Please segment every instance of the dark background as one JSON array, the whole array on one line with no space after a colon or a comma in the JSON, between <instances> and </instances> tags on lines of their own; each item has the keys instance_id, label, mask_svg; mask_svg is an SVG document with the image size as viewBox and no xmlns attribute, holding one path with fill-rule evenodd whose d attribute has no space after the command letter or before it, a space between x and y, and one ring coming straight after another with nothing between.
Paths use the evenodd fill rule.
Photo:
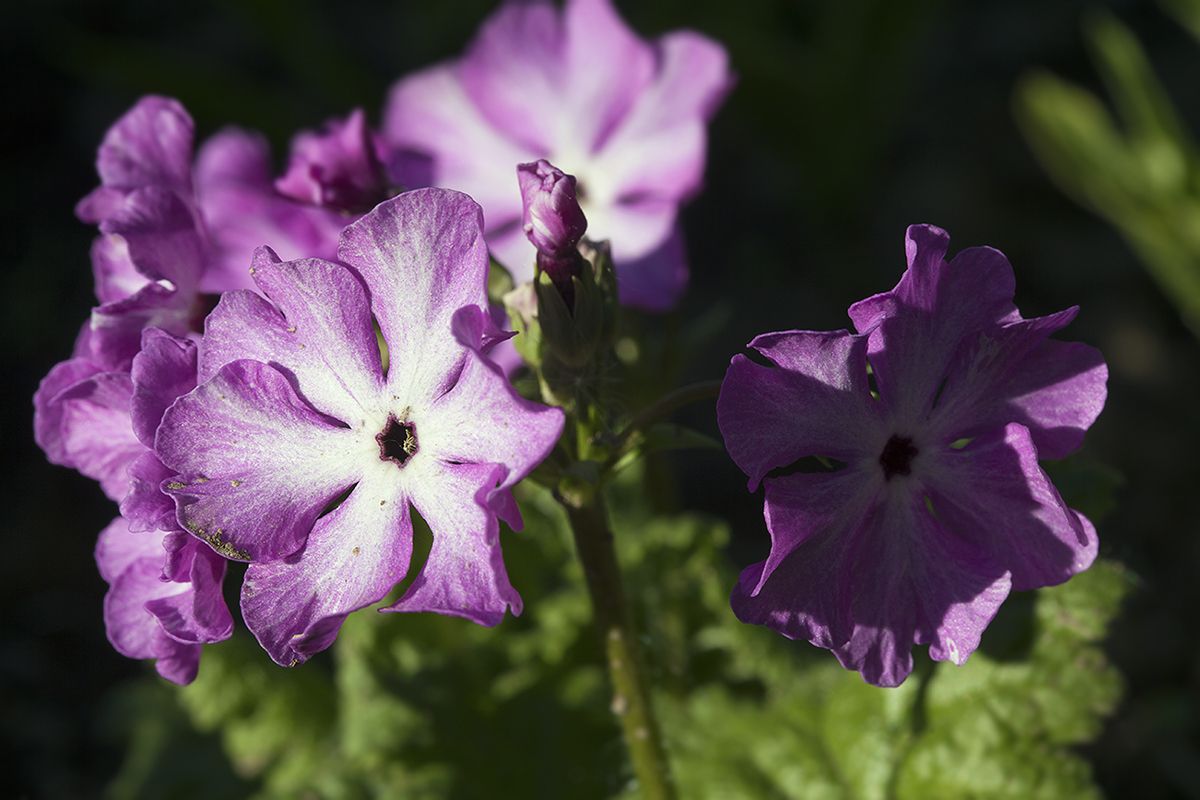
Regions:
<instances>
[{"instance_id":1,"label":"dark background","mask_svg":"<svg viewBox=\"0 0 1200 800\"><path fill-rule=\"evenodd\" d=\"M1190 130L1200 132L1200 46L1153 3L1022 0L854 0L733 4L712 0L617 2L633 27L647 37L680 27L696 28L726 43L741 81L712 126L707 189L685 212L693 284L677 316L647 322L654 330L677 330L686 345L696 319L724 323L678 367L681 380L719 378L732 355L756 334L772 330L845 328L848 304L894 285L904 267L903 235L908 223L931 222L950 231L952 251L984 243L1002 249L1017 270L1017 303L1027 318L1080 304L1080 318L1058 337L1086 341L1104 351L1111 369L1109 403L1077 459L1112 465L1124 476L1115 511L1100 523L1101 553L1127 563L1138 583L1107 645L1129 684L1125 700L1097 743L1085 748L1109 797L1200 798L1200 613L1200 523L1193 508L1200 486L1200 347L1114 231L1060 195L1039 169L1013 123L1010 98L1016 78L1035 65L1098 89L1078 27L1086 8L1105 5L1136 31ZM268 134L281 167L290 134L361 105L377 123L387 85L407 71L457 54L495 3L484 0L425 2L230 0L182 3L49 0L10 5L0 17L0 67L5 113L0 125L0 326L3 381L0 584L0 795L55 798L97 797L120 765L124 741L111 711L119 688L146 668L117 655L104 639L100 608L105 587L90 558L95 536L116 512L91 480L47 463L31 438L32 392L51 365L68 357L75 334L93 304L88 249L95 231L74 219L72 206L97 183L92 160L105 130L143 93L173 94L194 114L199 141L230 122ZM736 534L730 557L743 564L766 553L760 496L746 493L744 476L721 454L704 454L677 461L676 500L729 518ZM690 408L678 418L716 434L711 404Z\"/></svg>"}]
</instances>

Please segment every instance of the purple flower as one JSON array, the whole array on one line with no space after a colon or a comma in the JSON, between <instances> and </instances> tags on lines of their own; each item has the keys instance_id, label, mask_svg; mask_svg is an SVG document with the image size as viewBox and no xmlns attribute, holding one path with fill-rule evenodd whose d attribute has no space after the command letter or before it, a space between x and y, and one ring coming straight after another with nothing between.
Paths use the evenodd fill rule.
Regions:
<instances>
[{"instance_id":1,"label":"purple flower","mask_svg":"<svg viewBox=\"0 0 1200 800\"><path fill-rule=\"evenodd\" d=\"M156 669L163 678L184 686L195 679L203 644L226 640L232 634L233 620L222 598L221 585L226 569L225 560L184 532L148 534L131 530L126 519L118 517L100 534L95 553L98 568L110 587L104 602L104 617L108 639L119 652L131 658L156 658Z\"/></svg>"},{"instance_id":2,"label":"purple flower","mask_svg":"<svg viewBox=\"0 0 1200 800\"><path fill-rule=\"evenodd\" d=\"M517 171L523 206L523 232L537 250L536 262L540 270L547 273L567 303L568 308L572 308L574 291L571 279L581 274L582 258L577 246L587 228L587 221L577 201L575 177L563 173L544 159L533 163L518 165Z\"/></svg>"},{"instance_id":3,"label":"purple flower","mask_svg":"<svg viewBox=\"0 0 1200 800\"><path fill-rule=\"evenodd\" d=\"M302 132L294 137L287 173L275 182L275 188L280 194L298 201L340 211L347 214L362 214L387 197L387 180L382 163L377 155L374 136L367 127L365 115L361 109L356 109L345 121L331 120L321 132Z\"/></svg>"},{"instance_id":4,"label":"purple flower","mask_svg":"<svg viewBox=\"0 0 1200 800\"><path fill-rule=\"evenodd\" d=\"M1098 550L1095 529L1083 515L1066 507L1037 458L1060 459L1076 449L1105 404L1107 371L1102 356L1089 346L1046 339L1073 319L1078 308L1026 321L1012 303L1015 282L1009 261L992 248L971 248L945 263L948 235L933 226L912 226L905 239L909 268L894 290L858 302L849 309L857 333L793 331L760 335L751 344L774 368L735 355L718 400L718 420L731 457L750 477L751 491L766 477L765 518L773 541L768 559L743 570L731 601L738 618L832 650L845 667L859 671L868 683L895 687L912 671L912 645L928 643L932 659L965 663L1007 592L1057 584L1090 566ZM787 472L788 466L807 456L821 456L846 464L833 472Z\"/></svg>"},{"instance_id":5,"label":"purple flower","mask_svg":"<svg viewBox=\"0 0 1200 800\"><path fill-rule=\"evenodd\" d=\"M578 194L594 239L610 239L623 303L661 311L674 306L687 281L677 217L679 205L699 189L706 151L706 124L732 83L724 50L709 39L691 32L674 32L650 44L637 37L617 15L608 0L570 0L561 14L550 2L508 2L485 22L463 60L430 68L400 81L391 91L384 121L383 139L396 151L390 163L397 181L410 186L432 183L466 191L484 206L489 247L519 283L531 279L535 252L521 231L522 197L511 182L513 166L546 158L578 179Z\"/></svg>"},{"instance_id":6,"label":"purple flower","mask_svg":"<svg viewBox=\"0 0 1200 800\"><path fill-rule=\"evenodd\" d=\"M198 155L195 171L197 201L205 222L212 250L211 262L201 283L203 291L213 292L256 288L248 270L254 251L261 246L270 246L286 258L320 257L334 258L340 232L355 217L346 217L340 209L311 205L280 193L273 178L268 144L262 135L227 127L205 142Z\"/></svg>"},{"instance_id":7,"label":"purple flower","mask_svg":"<svg viewBox=\"0 0 1200 800\"><path fill-rule=\"evenodd\" d=\"M156 328L147 328L142 335L143 344L127 371L105 371L80 358L58 364L42 383L35 397L35 433L51 461L73 467L99 481L107 496L120 502L121 515L102 532L96 550L97 565L110 588L105 601L105 622L109 638L118 651L133 658L155 658L161 676L183 685L195 678L202 644L227 639L232 630L232 620L221 595L225 561L181 531L175 521L173 502L158 487L170 475L151 450L156 429L167 406L196 385L196 346Z\"/></svg>"},{"instance_id":8,"label":"purple flower","mask_svg":"<svg viewBox=\"0 0 1200 800\"><path fill-rule=\"evenodd\" d=\"M509 489L547 455L561 433L563 412L521 399L481 352L503 337L488 319L485 286L488 262L479 207L463 194L423 189L386 201L345 230L339 247L340 265L314 258L283 263L266 247L257 253L252 272L263 297L245 290L227 293L209 319L199 361L202 385L169 408L157 433L156 453L177 476L165 482L183 526L226 556L250 561L242 594L242 616L275 661L292 666L330 645L346 614L379 601L409 572L412 549L411 503L430 526L434 539L430 554L407 593L385 610L438 611L494 626L509 607L519 614L521 603L505 572L499 544L498 518L518 528L522 521ZM372 319L386 342L387 363L382 358Z\"/></svg>"}]
</instances>

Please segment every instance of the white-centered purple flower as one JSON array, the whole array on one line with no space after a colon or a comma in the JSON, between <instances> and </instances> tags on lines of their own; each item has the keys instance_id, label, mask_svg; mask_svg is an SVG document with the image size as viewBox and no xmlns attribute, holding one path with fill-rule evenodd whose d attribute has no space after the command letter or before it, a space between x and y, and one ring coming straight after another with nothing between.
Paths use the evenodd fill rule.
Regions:
<instances>
[{"instance_id":1,"label":"white-centered purple flower","mask_svg":"<svg viewBox=\"0 0 1200 800\"><path fill-rule=\"evenodd\" d=\"M948 235L933 226L912 226L906 238L908 269L894 290L858 302L849 309L857 333L793 331L760 335L751 344L773 367L735 355L718 398L718 420L731 457L750 476L750 489L765 483L765 519L773 541L768 559L743 570L731 601L738 618L832 650L841 662L875 685L896 686L912 671L912 646L928 643L932 659L965 663L1008 592L1058 584L1088 567L1097 554L1096 531L1084 516L1065 506L1037 459L1061 459L1077 448L1105 403L1107 370L1101 355L1091 347L1046 338L1073 320L1078 308L1026 321L1013 304L1014 274L1005 256L990 248L971 248L945 263ZM789 466L812 455L846 464L835 472L787 472Z\"/></svg>"},{"instance_id":2,"label":"white-centered purple flower","mask_svg":"<svg viewBox=\"0 0 1200 800\"><path fill-rule=\"evenodd\" d=\"M523 400L481 352L502 337L488 318L485 286L489 263L479 206L463 194L431 189L408 193L382 203L342 233L339 264L312 258L284 263L264 247L256 256L253 276L262 295L246 291L228 292L210 316L201 348L200 386L170 407L157 434L156 453L177 475L163 484L176 500L179 523L225 556L250 561L242 594L242 616L274 660L288 666L330 645L347 614L381 600L409 572L412 549L411 504L434 533L431 552L406 594L385 610L441 612L494 626L508 608L519 614L521 601L508 580L500 554L498 518L517 528L522 520L509 489L547 455L562 431L563 412ZM372 319L386 342L385 368Z\"/></svg>"},{"instance_id":3,"label":"white-centered purple flower","mask_svg":"<svg viewBox=\"0 0 1200 800\"><path fill-rule=\"evenodd\" d=\"M688 278L677 217L679 206L700 188L706 149L706 124L732 83L724 49L704 36L685 31L670 33L651 43L638 38L623 22L607 0L569 0L561 12L548 2L507 2L485 22L462 60L425 70L400 81L391 91L383 125L383 139L395 151L390 163L396 180L408 186L439 185L466 191L484 206L489 247L519 283L533 278L534 249L521 230L522 202L511 175L515 165L545 158L578 179L580 200L594 239L610 239L623 303L661 311L674 306Z\"/></svg>"}]
</instances>

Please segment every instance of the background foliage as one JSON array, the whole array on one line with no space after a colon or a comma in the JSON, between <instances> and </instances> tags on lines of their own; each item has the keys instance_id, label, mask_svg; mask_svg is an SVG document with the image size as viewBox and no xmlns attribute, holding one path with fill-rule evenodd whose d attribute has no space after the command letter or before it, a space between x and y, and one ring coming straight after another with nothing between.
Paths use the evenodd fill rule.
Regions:
<instances>
[{"instance_id":1,"label":"background foliage","mask_svg":"<svg viewBox=\"0 0 1200 800\"><path fill-rule=\"evenodd\" d=\"M779 0L738 7L718 0L656 0L617 5L644 35L692 26L726 42L741 81L713 126L707 189L685 212L694 283L678 314L638 320L641 374L665 383L722 376L730 356L763 330L844 328L849 303L892 286L902 271L904 226L929 221L949 230L953 249L988 243L1007 253L1017 270L1018 303L1027 317L1081 304L1081 316L1063 335L1101 347L1112 369L1109 404L1083 450L1054 477L1087 489L1121 476L1114 509L1100 524L1103 557L1120 561L1054 590L1010 602L967 669L922 668L899 692L873 691L818 652L732 623L724 605L737 569L766 555L760 496L746 493L744 477L719 451L651 462L655 507L631 510L621 542L634 575L666 575L634 583L663 689L660 698L684 783L709 796L807 796L1087 796L1084 758L1109 796L1200 797L1199 524L1192 502L1200 474L1200 347L1117 232L1067 199L1047 180L1013 120L1013 88L1037 66L1109 100L1079 27L1088 9L1104 7L1135 34L1183 129L1200 132L1200 47L1155 3L1012 0ZM569 553L547 504L525 533L505 538L508 567L528 611L494 632L435 618L356 614L333 652L300 670L278 670L245 638L209 650L200 683L182 694L157 683L104 642L99 608L104 587L90 558L95 536L115 512L90 480L47 464L32 441L30 397L40 377L65 354L92 301L87 251L93 232L73 219L72 205L96 183L91 161L104 130L143 92L174 94L193 112L202 138L229 122L266 131L281 164L289 134L361 104L376 121L387 85L404 72L458 53L493 2L258 0L164 4L141 0L54 0L14 6L0 18L0 55L8 116L0 157L3 440L7 447L0 528L0 773L28 797L130 796L226 797L247 791L282 797L319 770L329 795L475 796L506 781L529 791L514 796L602 796L622 790L620 741L603 707L603 681ZM1105 647L1127 690L1112 716L1118 681L1090 645L1122 587L1132 589ZM715 435L712 407L695 407L676 418ZM743 757L747 736L765 732L770 743ZM449 697L460 713L449 719L429 711ZM627 398L632 409L653 392L644 385ZM338 684L323 681L336 663Z\"/></svg>"}]
</instances>

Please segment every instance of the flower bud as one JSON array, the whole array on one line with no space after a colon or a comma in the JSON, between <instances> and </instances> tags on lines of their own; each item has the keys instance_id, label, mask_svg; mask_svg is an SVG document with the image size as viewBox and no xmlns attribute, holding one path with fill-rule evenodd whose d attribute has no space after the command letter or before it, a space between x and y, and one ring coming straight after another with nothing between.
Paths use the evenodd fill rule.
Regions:
<instances>
[{"instance_id":1,"label":"flower bud","mask_svg":"<svg viewBox=\"0 0 1200 800\"><path fill-rule=\"evenodd\" d=\"M367 127L363 110L355 109L346 120L330 120L320 132L307 131L297 134L293 140L287 173L275 182L275 188L281 194L298 201L352 214L364 213L386 198L388 184L382 164L376 152L373 134Z\"/></svg>"},{"instance_id":2,"label":"flower bud","mask_svg":"<svg viewBox=\"0 0 1200 800\"><path fill-rule=\"evenodd\" d=\"M572 277L581 276L582 258L578 251L578 244L586 230L587 222L576 198L576 180L542 159L536 162L518 165L517 171L524 209L523 216L523 231L537 250L537 264L540 271L546 273L567 303L568 309L574 309L574 292Z\"/></svg>"}]
</instances>

